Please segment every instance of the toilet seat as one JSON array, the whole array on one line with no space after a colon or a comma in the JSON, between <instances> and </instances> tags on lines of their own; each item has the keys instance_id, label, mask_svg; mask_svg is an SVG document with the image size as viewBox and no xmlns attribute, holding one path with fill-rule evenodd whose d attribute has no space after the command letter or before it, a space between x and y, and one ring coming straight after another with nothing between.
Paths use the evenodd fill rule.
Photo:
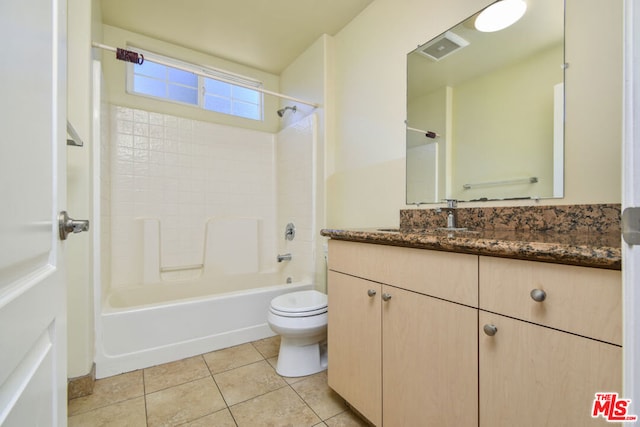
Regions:
<instances>
[{"instance_id":1,"label":"toilet seat","mask_svg":"<svg viewBox=\"0 0 640 427\"><path fill-rule=\"evenodd\" d=\"M319 315L327 312L327 295L314 290L309 290L285 294L277 297L272 300L270 306L270 311L276 315L286 317L306 317Z\"/></svg>"},{"instance_id":2,"label":"toilet seat","mask_svg":"<svg viewBox=\"0 0 640 427\"><path fill-rule=\"evenodd\" d=\"M277 316L286 317L297 318L304 317L308 317L320 315L328 312L326 307L321 309L309 311L301 312L296 312L294 313L290 312L280 311L270 307L269 311Z\"/></svg>"}]
</instances>

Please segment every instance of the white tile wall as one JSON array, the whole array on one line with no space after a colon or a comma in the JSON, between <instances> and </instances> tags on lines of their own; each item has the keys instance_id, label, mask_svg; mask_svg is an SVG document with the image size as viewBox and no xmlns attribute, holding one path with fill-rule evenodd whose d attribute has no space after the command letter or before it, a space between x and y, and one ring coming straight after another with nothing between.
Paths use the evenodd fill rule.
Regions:
<instances>
[{"instance_id":1,"label":"white tile wall","mask_svg":"<svg viewBox=\"0 0 640 427\"><path fill-rule=\"evenodd\" d=\"M276 230L276 192L275 135L116 106L111 107L112 128L110 155L110 180L112 285L117 287L140 284L142 279L142 218L148 217L160 219L161 263L163 267L198 264L202 263L206 220L215 216L248 216L260 218L261 268L266 271L276 269L275 257L277 249Z\"/></svg>"}]
</instances>

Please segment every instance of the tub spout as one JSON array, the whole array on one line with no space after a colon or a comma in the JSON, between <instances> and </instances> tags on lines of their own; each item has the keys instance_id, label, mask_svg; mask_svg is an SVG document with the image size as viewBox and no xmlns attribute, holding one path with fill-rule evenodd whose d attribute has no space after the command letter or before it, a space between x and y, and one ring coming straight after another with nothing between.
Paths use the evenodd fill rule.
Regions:
<instances>
[{"instance_id":1,"label":"tub spout","mask_svg":"<svg viewBox=\"0 0 640 427\"><path fill-rule=\"evenodd\" d=\"M277 256L277 260L278 262L287 261L291 261L292 257L291 253L286 253L288 254L278 254Z\"/></svg>"}]
</instances>

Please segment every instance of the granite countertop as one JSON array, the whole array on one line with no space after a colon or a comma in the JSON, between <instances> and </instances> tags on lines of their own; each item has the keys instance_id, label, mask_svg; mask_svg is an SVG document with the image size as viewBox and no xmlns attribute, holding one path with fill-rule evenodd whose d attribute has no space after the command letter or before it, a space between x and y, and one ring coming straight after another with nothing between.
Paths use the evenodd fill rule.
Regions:
<instances>
[{"instance_id":1,"label":"granite countertop","mask_svg":"<svg viewBox=\"0 0 640 427\"><path fill-rule=\"evenodd\" d=\"M556 263L621 270L621 236L619 232L611 231L584 231L562 232L552 231L482 230L467 232L450 232L443 230L407 229L403 228L392 231L381 231L390 229L323 229L320 234L334 239L436 250Z\"/></svg>"}]
</instances>

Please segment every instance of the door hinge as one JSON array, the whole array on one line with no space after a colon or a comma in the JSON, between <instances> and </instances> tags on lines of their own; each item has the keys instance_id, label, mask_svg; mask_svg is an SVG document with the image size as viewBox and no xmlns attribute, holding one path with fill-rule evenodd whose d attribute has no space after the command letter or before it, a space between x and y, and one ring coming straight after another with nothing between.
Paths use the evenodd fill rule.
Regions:
<instances>
[{"instance_id":1,"label":"door hinge","mask_svg":"<svg viewBox=\"0 0 640 427\"><path fill-rule=\"evenodd\" d=\"M629 207L624 210L622 216L622 232L623 238L626 243L630 245L640 245L640 207Z\"/></svg>"}]
</instances>

